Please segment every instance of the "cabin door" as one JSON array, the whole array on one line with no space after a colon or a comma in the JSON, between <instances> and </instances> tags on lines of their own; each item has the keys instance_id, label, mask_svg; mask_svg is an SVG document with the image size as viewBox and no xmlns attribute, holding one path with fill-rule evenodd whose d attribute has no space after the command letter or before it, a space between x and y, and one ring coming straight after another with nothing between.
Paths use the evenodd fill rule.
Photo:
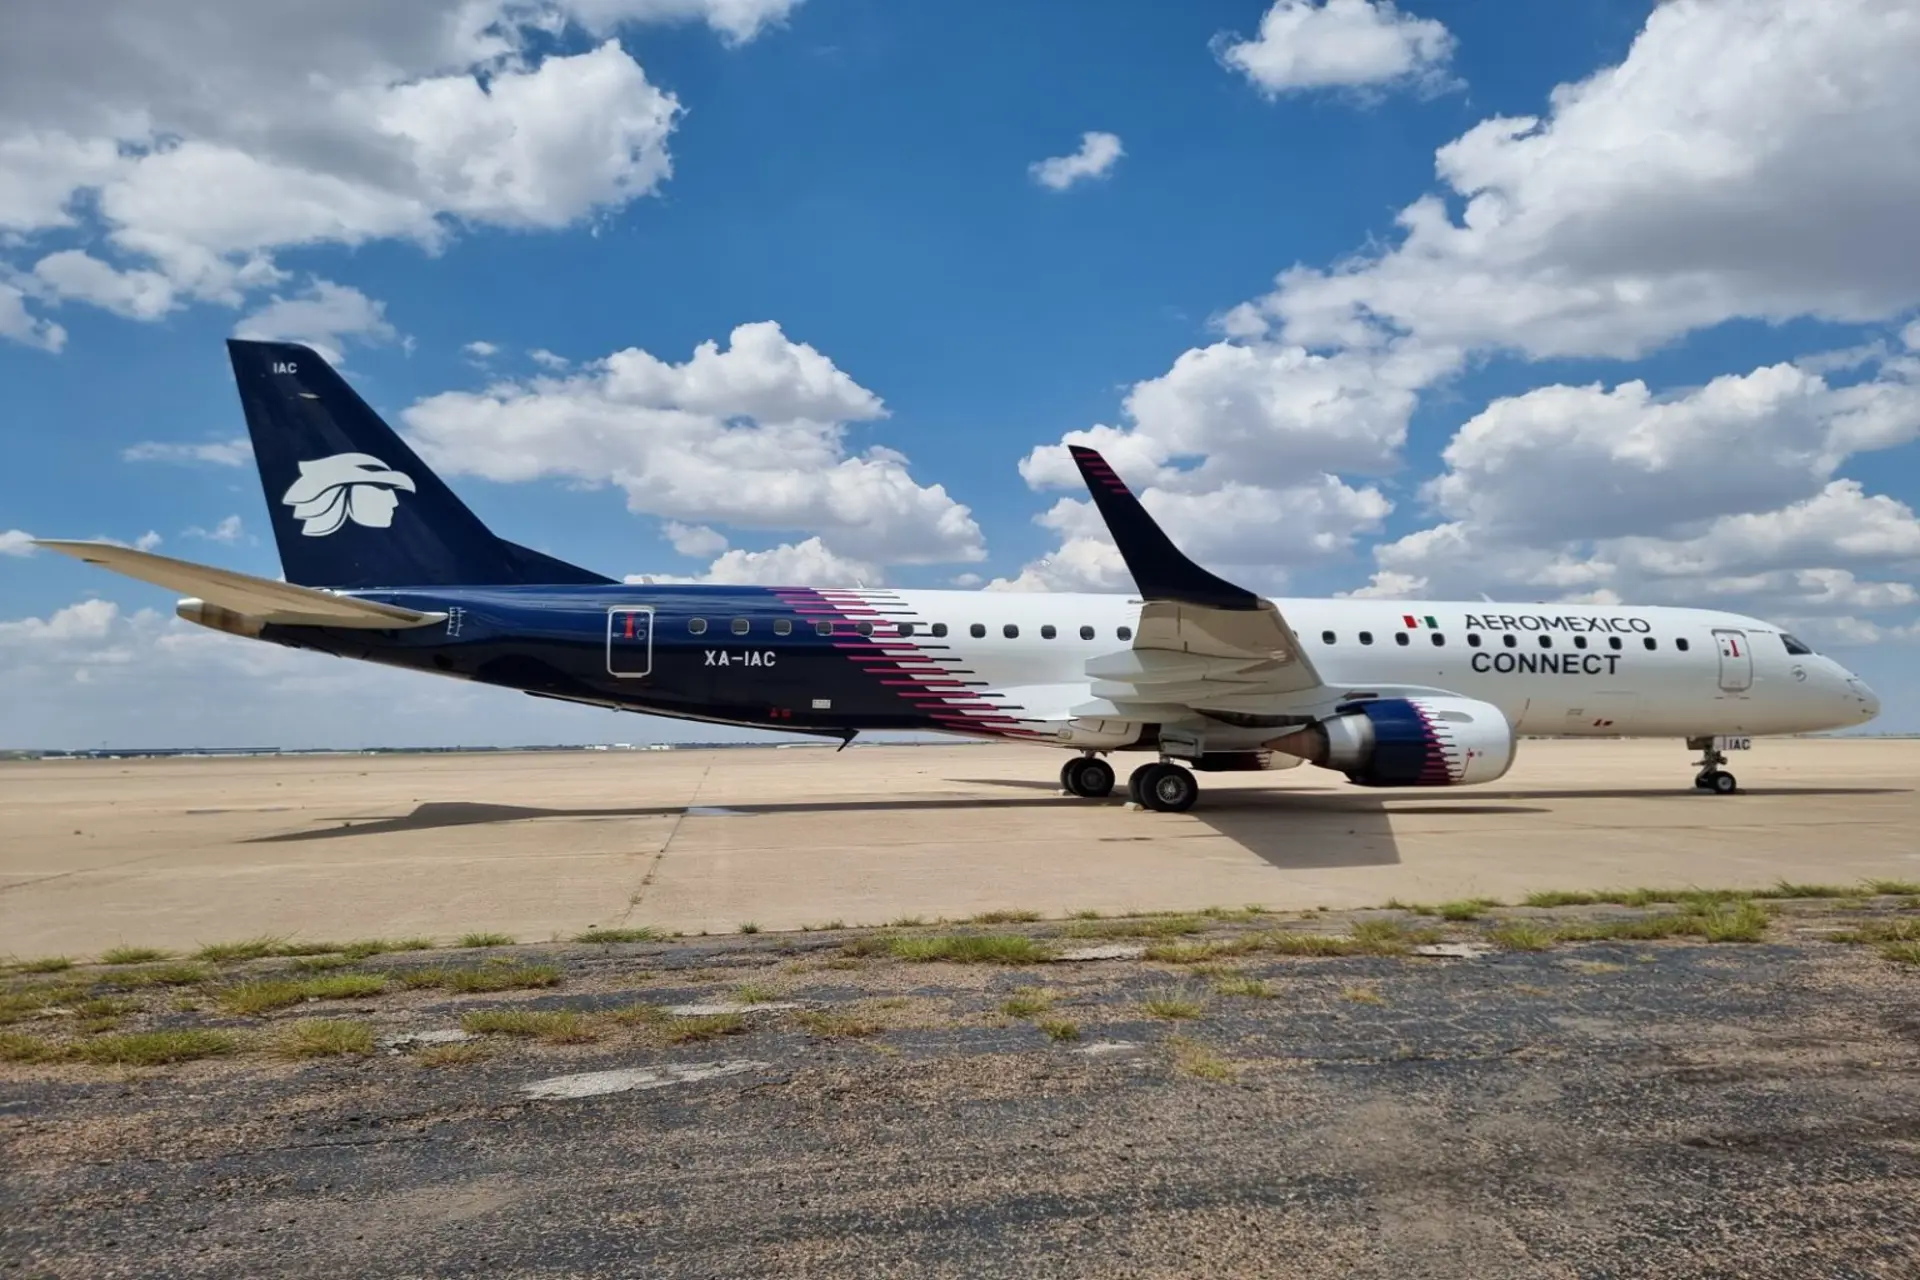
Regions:
<instances>
[{"instance_id":1,"label":"cabin door","mask_svg":"<svg viewBox=\"0 0 1920 1280\"><path fill-rule=\"evenodd\" d=\"M1723 692L1742 693L1750 689L1753 677L1752 662L1747 633L1739 630L1715 630L1714 635L1718 646L1719 662L1719 686Z\"/></svg>"},{"instance_id":2,"label":"cabin door","mask_svg":"<svg viewBox=\"0 0 1920 1280\"><path fill-rule=\"evenodd\" d=\"M653 608L644 607L618 607L608 610L607 651L607 670L613 676L627 678L645 677L650 674Z\"/></svg>"}]
</instances>

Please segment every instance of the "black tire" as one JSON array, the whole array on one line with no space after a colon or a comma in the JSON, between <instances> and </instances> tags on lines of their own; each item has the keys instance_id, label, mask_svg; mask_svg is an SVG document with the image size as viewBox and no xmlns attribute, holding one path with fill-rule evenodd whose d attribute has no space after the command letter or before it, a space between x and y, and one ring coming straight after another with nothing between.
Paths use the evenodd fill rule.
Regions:
<instances>
[{"instance_id":1,"label":"black tire","mask_svg":"<svg viewBox=\"0 0 1920 1280\"><path fill-rule=\"evenodd\" d=\"M1159 812L1184 812L1192 808L1198 797L1198 784L1192 773L1178 765L1162 763L1155 766L1141 784L1143 802L1147 808Z\"/></svg>"},{"instance_id":2,"label":"black tire","mask_svg":"<svg viewBox=\"0 0 1920 1280\"><path fill-rule=\"evenodd\" d=\"M1076 789L1078 779L1077 768L1079 763L1078 759L1070 759L1060 767L1059 780L1061 789L1069 794L1076 795L1080 794Z\"/></svg>"},{"instance_id":3,"label":"black tire","mask_svg":"<svg viewBox=\"0 0 1920 1280\"><path fill-rule=\"evenodd\" d=\"M1068 788L1073 794L1086 798L1105 798L1112 793L1115 783L1115 772L1106 761L1098 757L1086 757L1070 763L1075 784Z\"/></svg>"},{"instance_id":4,"label":"black tire","mask_svg":"<svg viewBox=\"0 0 1920 1280\"><path fill-rule=\"evenodd\" d=\"M1710 786L1714 793L1720 795L1729 795L1735 793L1737 786L1736 777L1729 772L1717 771L1711 777Z\"/></svg>"},{"instance_id":5,"label":"black tire","mask_svg":"<svg viewBox=\"0 0 1920 1280\"><path fill-rule=\"evenodd\" d=\"M1128 799L1132 803L1145 806L1144 782L1151 772L1159 767L1158 763L1149 763L1136 768L1131 772L1128 782Z\"/></svg>"},{"instance_id":6,"label":"black tire","mask_svg":"<svg viewBox=\"0 0 1920 1280\"><path fill-rule=\"evenodd\" d=\"M1695 788L1705 791L1712 791L1711 773L1703 772L1697 775L1694 782Z\"/></svg>"}]
</instances>

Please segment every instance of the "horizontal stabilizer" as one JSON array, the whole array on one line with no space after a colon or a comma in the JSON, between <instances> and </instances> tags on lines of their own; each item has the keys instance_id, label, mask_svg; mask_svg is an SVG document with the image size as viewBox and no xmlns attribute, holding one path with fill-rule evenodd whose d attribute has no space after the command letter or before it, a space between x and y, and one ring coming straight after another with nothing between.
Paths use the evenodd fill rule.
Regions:
<instances>
[{"instance_id":1,"label":"horizontal stabilizer","mask_svg":"<svg viewBox=\"0 0 1920 1280\"><path fill-rule=\"evenodd\" d=\"M420 611L270 580L101 542L38 539L34 544L145 582L182 592L225 610L267 623L342 628L383 629L421 626L444 621L446 614Z\"/></svg>"}]
</instances>

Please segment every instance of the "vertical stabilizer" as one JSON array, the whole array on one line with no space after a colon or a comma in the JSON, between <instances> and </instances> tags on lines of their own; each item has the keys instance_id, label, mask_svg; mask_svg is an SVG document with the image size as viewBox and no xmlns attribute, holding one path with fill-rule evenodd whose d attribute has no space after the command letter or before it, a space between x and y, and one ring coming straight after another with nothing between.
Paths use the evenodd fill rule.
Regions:
<instances>
[{"instance_id":1,"label":"vertical stabilizer","mask_svg":"<svg viewBox=\"0 0 1920 1280\"><path fill-rule=\"evenodd\" d=\"M317 353L303 345L232 339L228 347L286 578L299 586L344 587L607 583L610 579L496 537Z\"/></svg>"}]
</instances>

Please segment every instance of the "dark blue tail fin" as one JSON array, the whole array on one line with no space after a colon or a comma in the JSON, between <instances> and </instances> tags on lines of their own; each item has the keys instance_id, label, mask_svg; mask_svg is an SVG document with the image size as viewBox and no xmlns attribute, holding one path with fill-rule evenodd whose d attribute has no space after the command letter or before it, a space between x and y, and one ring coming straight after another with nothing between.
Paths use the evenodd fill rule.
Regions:
<instances>
[{"instance_id":1,"label":"dark blue tail fin","mask_svg":"<svg viewBox=\"0 0 1920 1280\"><path fill-rule=\"evenodd\" d=\"M612 580L496 537L316 352L302 345L232 339L227 342L287 581L300 586L344 587L607 583Z\"/></svg>"}]
</instances>

